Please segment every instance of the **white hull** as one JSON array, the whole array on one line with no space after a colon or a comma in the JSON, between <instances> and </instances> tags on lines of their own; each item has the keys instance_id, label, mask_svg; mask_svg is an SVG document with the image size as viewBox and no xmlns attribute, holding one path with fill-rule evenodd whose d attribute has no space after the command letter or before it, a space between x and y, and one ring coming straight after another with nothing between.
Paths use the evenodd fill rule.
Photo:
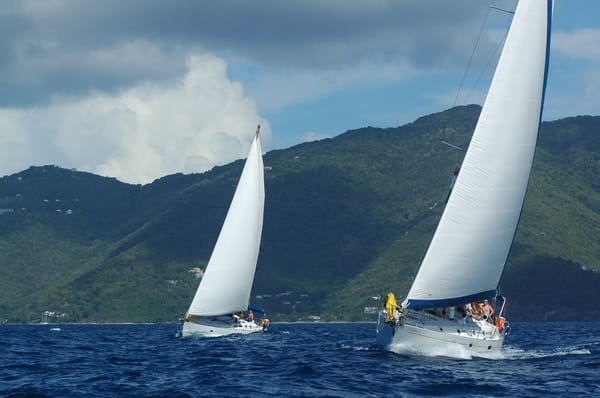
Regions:
<instances>
[{"instance_id":1,"label":"white hull","mask_svg":"<svg viewBox=\"0 0 600 398\"><path fill-rule=\"evenodd\" d=\"M191 337L217 337L235 334L247 334L264 331L264 329L253 321L248 321L241 319L237 321L233 321L230 317L205 317L189 321L185 321L182 328L182 337L186 338Z\"/></svg>"},{"instance_id":2,"label":"white hull","mask_svg":"<svg viewBox=\"0 0 600 398\"><path fill-rule=\"evenodd\" d=\"M380 311L377 326L377 342L386 350L401 353L420 353L436 355L448 355L458 349L474 353L486 352L499 349L502 347L506 332L500 331L493 325L484 321L475 321L470 318L449 319L445 317L441 317L418 311L408 311L397 323L386 322L385 311Z\"/></svg>"}]
</instances>

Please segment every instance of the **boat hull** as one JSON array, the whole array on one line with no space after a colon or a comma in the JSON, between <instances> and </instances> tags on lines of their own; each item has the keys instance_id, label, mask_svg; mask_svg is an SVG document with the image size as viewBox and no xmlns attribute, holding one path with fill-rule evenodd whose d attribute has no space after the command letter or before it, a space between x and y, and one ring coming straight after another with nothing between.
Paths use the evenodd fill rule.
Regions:
<instances>
[{"instance_id":1,"label":"boat hull","mask_svg":"<svg viewBox=\"0 0 600 398\"><path fill-rule=\"evenodd\" d=\"M395 322L386 321L385 311L380 311L377 327L377 343L386 350L401 353L420 353L430 355L451 355L456 350L463 352L479 353L497 350L502 347L506 332L498 330L495 326L484 321L474 321L470 318L466 319L449 319L426 314L422 316L415 312Z\"/></svg>"},{"instance_id":2,"label":"boat hull","mask_svg":"<svg viewBox=\"0 0 600 398\"><path fill-rule=\"evenodd\" d=\"M253 321L240 320L234 321L230 319L214 318L210 318L206 317L184 322L181 335L183 338L204 337L217 337L235 334L247 334L264 331L264 328L260 326Z\"/></svg>"}]
</instances>

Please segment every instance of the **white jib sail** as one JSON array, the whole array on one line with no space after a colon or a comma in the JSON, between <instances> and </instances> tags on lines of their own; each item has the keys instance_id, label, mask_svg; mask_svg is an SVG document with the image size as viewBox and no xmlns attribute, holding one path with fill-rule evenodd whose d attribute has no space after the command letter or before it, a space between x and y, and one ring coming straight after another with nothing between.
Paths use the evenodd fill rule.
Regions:
<instances>
[{"instance_id":1,"label":"white jib sail","mask_svg":"<svg viewBox=\"0 0 600 398\"><path fill-rule=\"evenodd\" d=\"M434 236L407 297L409 308L422 308L454 305L492 293L497 289L517 226L532 165L544 96L551 11L551 0L520 0L518 5L486 99L455 185Z\"/></svg>"},{"instance_id":2,"label":"white jib sail","mask_svg":"<svg viewBox=\"0 0 600 398\"><path fill-rule=\"evenodd\" d=\"M259 134L257 133L253 141L239 181L223 225L202 279L188 311L189 314L203 316L221 315L246 310L251 291L258 257L262 231L265 193L264 188L264 171Z\"/></svg>"}]
</instances>

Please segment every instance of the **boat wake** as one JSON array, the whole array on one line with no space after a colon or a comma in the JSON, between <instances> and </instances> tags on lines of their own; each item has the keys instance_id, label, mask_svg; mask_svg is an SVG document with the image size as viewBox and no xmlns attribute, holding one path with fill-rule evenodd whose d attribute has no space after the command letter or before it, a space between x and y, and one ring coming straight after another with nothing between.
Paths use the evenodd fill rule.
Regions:
<instances>
[{"instance_id":1,"label":"boat wake","mask_svg":"<svg viewBox=\"0 0 600 398\"><path fill-rule=\"evenodd\" d=\"M532 359L549 358L573 355L592 355L591 351L584 347L564 347L549 351L534 350L530 351L514 347L507 347L497 350L492 350L488 352L474 352L465 347L458 345L449 345L445 347L418 346L406 344L397 344L391 347L390 351L398 354L407 356L434 357L442 357L454 359L470 360L478 358L492 360L515 360Z\"/></svg>"},{"instance_id":2,"label":"boat wake","mask_svg":"<svg viewBox=\"0 0 600 398\"><path fill-rule=\"evenodd\" d=\"M443 357L455 359L473 359L474 356L479 356L479 355L465 347L458 345L453 345L449 344L444 346L425 346L427 345L420 346L413 344L408 344L398 343L390 347L390 351L402 355L410 356L433 357Z\"/></svg>"},{"instance_id":3,"label":"boat wake","mask_svg":"<svg viewBox=\"0 0 600 398\"><path fill-rule=\"evenodd\" d=\"M592 353L588 348L574 346L570 347L560 347L550 351L532 350L531 351L513 347L506 347L497 353L501 354L497 357L489 358L490 359L516 360L527 359L534 359L558 357L570 355L589 355Z\"/></svg>"}]
</instances>

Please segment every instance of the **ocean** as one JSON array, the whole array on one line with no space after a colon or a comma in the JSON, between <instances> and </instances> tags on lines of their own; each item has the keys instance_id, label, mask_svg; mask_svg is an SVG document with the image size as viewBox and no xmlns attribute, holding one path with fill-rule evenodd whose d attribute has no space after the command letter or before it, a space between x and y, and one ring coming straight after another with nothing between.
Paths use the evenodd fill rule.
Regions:
<instances>
[{"instance_id":1,"label":"ocean","mask_svg":"<svg viewBox=\"0 0 600 398\"><path fill-rule=\"evenodd\" d=\"M409 356L384 351L375 345L375 323L316 323L312 324L276 323L265 333L209 339L182 339L177 336L181 326L176 324L114 324L0 325L0 397L336 397L531 397L600 396L600 323L514 323L504 349L500 352L477 358L461 352L458 356L434 356L430 353Z\"/></svg>"}]
</instances>

